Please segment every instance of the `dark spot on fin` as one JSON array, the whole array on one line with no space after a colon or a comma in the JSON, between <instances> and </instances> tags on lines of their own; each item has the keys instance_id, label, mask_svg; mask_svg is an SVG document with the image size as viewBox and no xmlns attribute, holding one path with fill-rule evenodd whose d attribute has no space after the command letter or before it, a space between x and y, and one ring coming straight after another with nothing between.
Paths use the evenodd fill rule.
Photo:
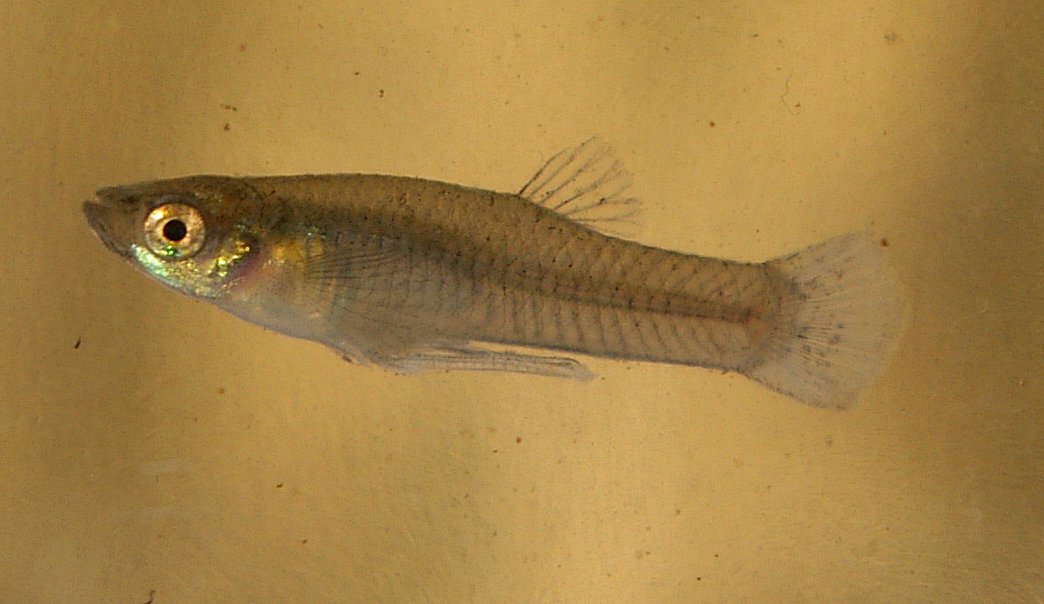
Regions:
<instances>
[{"instance_id":1,"label":"dark spot on fin","mask_svg":"<svg viewBox=\"0 0 1044 604\"><path fill-rule=\"evenodd\" d=\"M607 233L622 236L632 236L637 229L637 219L641 209L639 200L625 195L633 179L615 156L610 146L598 137L594 137L578 145L564 150L553 156L526 184L518 194L548 208L574 221Z\"/></svg>"}]
</instances>

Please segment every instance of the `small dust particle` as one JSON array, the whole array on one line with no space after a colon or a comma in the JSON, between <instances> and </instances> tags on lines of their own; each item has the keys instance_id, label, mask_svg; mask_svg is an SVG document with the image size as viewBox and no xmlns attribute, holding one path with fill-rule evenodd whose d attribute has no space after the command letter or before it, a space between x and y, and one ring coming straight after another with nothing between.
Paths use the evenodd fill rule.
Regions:
<instances>
[{"instance_id":1,"label":"small dust particle","mask_svg":"<svg viewBox=\"0 0 1044 604\"><path fill-rule=\"evenodd\" d=\"M520 444L522 441L521 437L519 436L517 437L516 438L516 444Z\"/></svg>"},{"instance_id":2,"label":"small dust particle","mask_svg":"<svg viewBox=\"0 0 1044 604\"><path fill-rule=\"evenodd\" d=\"M234 112L238 111L238 107L228 104L221 103L220 106L223 109L228 110Z\"/></svg>"},{"instance_id":3,"label":"small dust particle","mask_svg":"<svg viewBox=\"0 0 1044 604\"><path fill-rule=\"evenodd\" d=\"M882 238L880 242L880 245L883 247L888 247L889 245L887 238Z\"/></svg>"},{"instance_id":4,"label":"small dust particle","mask_svg":"<svg viewBox=\"0 0 1044 604\"><path fill-rule=\"evenodd\" d=\"M74 349L79 349L79 348L81 344L81 338L78 338L75 343L74 345Z\"/></svg>"},{"instance_id":5,"label":"small dust particle","mask_svg":"<svg viewBox=\"0 0 1044 604\"><path fill-rule=\"evenodd\" d=\"M246 45L244 44L240 44L238 47L239 52L244 52L246 49Z\"/></svg>"},{"instance_id":6,"label":"small dust particle","mask_svg":"<svg viewBox=\"0 0 1044 604\"><path fill-rule=\"evenodd\" d=\"M230 129L230 124L226 122L223 127L224 132L225 131L229 131Z\"/></svg>"},{"instance_id":7,"label":"small dust particle","mask_svg":"<svg viewBox=\"0 0 1044 604\"><path fill-rule=\"evenodd\" d=\"M379 98L384 98L384 89L380 89L378 90L379 96Z\"/></svg>"},{"instance_id":8,"label":"small dust particle","mask_svg":"<svg viewBox=\"0 0 1044 604\"><path fill-rule=\"evenodd\" d=\"M285 483L278 483L275 485L277 489L279 489L283 488L284 484Z\"/></svg>"},{"instance_id":9,"label":"small dust particle","mask_svg":"<svg viewBox=\"0 0 1044 604\"><path fill-rule=\"evenodd\" d=\"M715 127L716 123L713 121L709 121L709 127Z\"/></svg>"},{"instance_id":10,"label":"small dust particle","mask_svg":"<svg viewBox=\"0 0 1044 604\"><path fill-rule=\"evenodd\" d=\"M308 539L302 539L300 543L304 545L308 543Z\"/></svg>"}]
</instances>

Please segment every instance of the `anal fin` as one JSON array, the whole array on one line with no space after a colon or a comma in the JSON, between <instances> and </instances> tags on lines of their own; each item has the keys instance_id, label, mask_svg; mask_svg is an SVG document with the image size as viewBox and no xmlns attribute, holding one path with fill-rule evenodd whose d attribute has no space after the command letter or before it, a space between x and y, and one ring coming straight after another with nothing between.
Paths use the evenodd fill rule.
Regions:
<instances>
[{"instance_id":1,"label":"anal fin","mask_svg":"<svg viewBox=\"0 0 1044 604\"><path fill-rule=\"evenodd\" d=\"M419 350L400 356L371 359L377 364L391 370L412 373L427 371L474 370L485 371L501 371L532 374L581 380L590 380L594 375L582 364L572 358L531 355L507 351L496 351L466 345L464 346L448 346Z\"/></svg>"}]
</instances>

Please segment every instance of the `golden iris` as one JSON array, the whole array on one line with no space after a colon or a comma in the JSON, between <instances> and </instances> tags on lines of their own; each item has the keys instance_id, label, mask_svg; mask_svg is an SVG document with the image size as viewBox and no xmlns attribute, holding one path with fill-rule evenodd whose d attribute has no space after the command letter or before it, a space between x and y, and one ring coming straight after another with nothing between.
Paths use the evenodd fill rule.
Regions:
<instances>
[{"instance_id":1,"label":"golden iris","mask_svg":"<svg viewBox=\"0 0 1044 604\"><path fill-rule=\"evenodd\" d=\"M168 203L156 207L147 216L144 225L145 242L150 250L156 255L170 259L182 259L190 257L200 250L203 245L205 237L205 227L203 218L197 209L184 203Z\"/></svg>"}]
</instances>

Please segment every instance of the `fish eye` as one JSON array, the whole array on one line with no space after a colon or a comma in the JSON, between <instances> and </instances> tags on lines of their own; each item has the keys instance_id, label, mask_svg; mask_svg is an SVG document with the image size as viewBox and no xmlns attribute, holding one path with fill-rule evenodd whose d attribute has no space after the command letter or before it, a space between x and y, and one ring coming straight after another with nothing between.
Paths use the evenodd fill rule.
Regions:
<instances>
[{"instance_id":1,"label":"fish eye","mask_svg":"<svg viewBox=\"0 0 1044 604\"><path fill-rule=\"evenodd\" d=\"M203 218L197 209L189 205L181 203L166 203L153 209L146 218L144 225L145 242L151 251L161 257L172 259L180 259L187 258L199 251L203 244L205 235L205 228Z\"/></svg>"}]
</instances>

